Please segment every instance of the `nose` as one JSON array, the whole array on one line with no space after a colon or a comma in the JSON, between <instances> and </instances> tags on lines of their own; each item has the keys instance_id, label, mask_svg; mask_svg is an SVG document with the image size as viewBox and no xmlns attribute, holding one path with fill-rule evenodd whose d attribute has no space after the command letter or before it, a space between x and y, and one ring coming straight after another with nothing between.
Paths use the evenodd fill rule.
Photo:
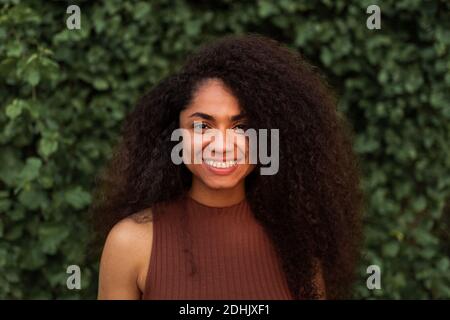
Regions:
<instances>
[{"instance_id":1,"label":"nose","mask_svg":"<svg viewBox=\"0 0 450 320\"><path fill-rule=\"evenodd\" d=\"M211 142L211 146L214 157L218 160L226 161L227 160L233 160L235 156L235 138L232 130L223 129L221 130L217 130Z\"/></svg>"}]
</instances>

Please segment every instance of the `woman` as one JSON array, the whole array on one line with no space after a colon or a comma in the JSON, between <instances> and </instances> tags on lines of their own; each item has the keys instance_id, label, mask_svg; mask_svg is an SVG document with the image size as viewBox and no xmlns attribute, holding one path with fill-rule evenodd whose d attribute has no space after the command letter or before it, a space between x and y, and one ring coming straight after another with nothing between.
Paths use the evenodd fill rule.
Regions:
<instances>
[{"instance_id":1,"label":"woman","mask_svg":"<svg viewBox=\"0 0 450 320\"><path fill-rule=\"evenodd\" d=\"M271 39L256 35L225 37L205 46L189 58L179 72L163 80L141 99L135 109L126 119L120 144L110 166L103 174L101 187L93 207L100 235L107 235L100 264L99 299L288 299L340 298L349 296L361 240L360 221L362 202L357 161L352 149L351 133L344 119L338 114L333 96L324 82L300 56ZM262 161L251 162L249 137L241 134L249 129L278 132L278 140L270 148L279 164L275 173L261 175ZM185 163L174 161L178 143L172 137L177 128L184 130L181 154ZM209 130L221 133L220 139L204 138ZM190 160L200 155L200 164ZM196 152L209 148L209 153Z\"/></svg>"}]
</instances>

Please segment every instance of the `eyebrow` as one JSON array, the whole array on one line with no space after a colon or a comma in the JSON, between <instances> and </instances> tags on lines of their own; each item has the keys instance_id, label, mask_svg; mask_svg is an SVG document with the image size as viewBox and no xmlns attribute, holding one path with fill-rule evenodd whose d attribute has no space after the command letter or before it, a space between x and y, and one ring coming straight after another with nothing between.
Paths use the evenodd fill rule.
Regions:
<instances>
[{"instance_id":1,"label":"eyebrow","mask_svg":"<svg viewBox=\"0 0 450 320\"><path fill-rule=\"evenodd\" d=\"M189 116L190 118L194 117L198 117L211 121L215 121L215 118L212 116L211 115L200 112L195 112ZM241 113L240 114L232 116L230 118L231 121L237 121L242 119L245 118L245 114Z\"/></svg>"}]
</instances>

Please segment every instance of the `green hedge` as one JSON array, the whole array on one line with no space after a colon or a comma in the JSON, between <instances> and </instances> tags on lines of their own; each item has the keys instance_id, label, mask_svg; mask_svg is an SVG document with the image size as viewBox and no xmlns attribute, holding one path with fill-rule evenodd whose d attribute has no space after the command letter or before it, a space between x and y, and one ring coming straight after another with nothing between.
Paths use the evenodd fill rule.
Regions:
<instances>
[{"instance_id":1,"label":"green hedge","mask_svg":"<svg viewBox=\"0 0 450 320\"><path fill-rule=\"evenodd\" d=\"M450 98L450 33L450 2L413 0L365 1L306 0L254 1L192 1L182 0L126 1L116 0L75 2L6 0L0 7L0 298L96 298L98 260L88 258L88 240L91 233L87 218L95 174L109 157L125 113L131 109L139 95L179 66L188 53L205 41L225 34L255 32L273 37L300 51L314 64L321 68L340 97L339 108L350 118L356 132L355 148L361 157L368 209L365 214L366 244L355 293L355 298L450 298L450 221L449 217L450 173ZM366 287L366 267L372 264L380 265L382 272L382 289L370 291ZM82 290L66 289L66 267L72 264L80 265L82 273ZM381 30L366 29L367 6L377 3L381 6ZM81 7L81 30L67 30L67 5L75 3Z\"/></svg>"}]
</instances>

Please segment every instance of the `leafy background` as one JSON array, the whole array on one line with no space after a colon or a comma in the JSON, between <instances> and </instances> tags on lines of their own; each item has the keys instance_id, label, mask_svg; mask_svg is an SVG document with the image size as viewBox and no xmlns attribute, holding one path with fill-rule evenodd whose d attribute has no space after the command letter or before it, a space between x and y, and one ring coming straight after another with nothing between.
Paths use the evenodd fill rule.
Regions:
<instances>
[{"instance_id":1,"label":"leafy background","mask_svg":"<svg viewBox=\"0 0 450 320\"><path fill-rule=\"evenodd\" d=\"M3 0L0 5L0 298L25 299L48 298L71 299L96 297L98 260L89 258L87 241L91 232L87 220L94 178L99 169L110 156L123 117L133 106L137 98L163 77L178 67L189 53L205 41L222 35L255 32L273 37L302 52L312 63L321 68L340 97L339 109L351 120L356 133L355 149L361 157L368 208L365 217L366 238L364 254L354 298L450 298L450 220L449 216L450 174L450 108L449 104L450 70L450 2L405 0L371 1L320 0L240 1L221 0L216 2L179 0L129 1L37 1ZM82 272L82 290L66 289L66 267L72 264L80 265ZM372 264L380 265L382 272L382 290L366 289L366 267ZM78 4L81 9L81 30L68 30L66 9L69 4ZM368 30L366 7L377 3L381 8L381 30Z\"/></svg>"}]
</instances>

